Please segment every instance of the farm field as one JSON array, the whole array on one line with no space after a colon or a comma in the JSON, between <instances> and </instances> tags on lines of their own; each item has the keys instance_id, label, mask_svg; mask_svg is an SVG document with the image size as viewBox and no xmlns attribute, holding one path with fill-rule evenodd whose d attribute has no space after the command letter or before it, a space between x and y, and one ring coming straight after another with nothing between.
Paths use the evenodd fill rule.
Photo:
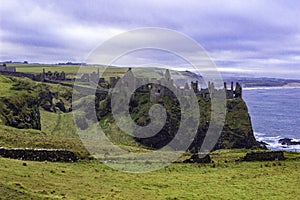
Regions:
<instances>
[{"instance_id":1,"label":"farm field","mask_svg":"<svg viewBox=\"0 0 300 200\"><path fill-rule=\"evenodd\" d=\"M17 64L11 63L13 64L7 64L7 66L15 66L17 72L36 73L41 73L44 68L46 72L49 71L55 72L54 71L60 72L64 71L69 77L73 77L77 74L79 69L81 73L90 73L97 72L98 67L101 73L102 71L103 73L103 77L107 78L111 76L119 76L123 74L127 71L127 68L110 67L109 69L104 72L104 67L102 66L89 66L91 65L86 66L68 65L59 65L39 64Z\"/></svg>"}]
</instances>

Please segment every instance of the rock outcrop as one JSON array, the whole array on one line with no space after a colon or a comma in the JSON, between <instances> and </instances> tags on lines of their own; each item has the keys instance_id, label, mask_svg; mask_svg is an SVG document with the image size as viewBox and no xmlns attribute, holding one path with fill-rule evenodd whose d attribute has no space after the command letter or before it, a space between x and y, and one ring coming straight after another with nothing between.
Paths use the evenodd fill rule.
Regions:
<instances>
[{"instance_id":1,"label":"rock outcrop","mask_svg":"<svg viewBox=\"0 0 300 200\"><path fill-rule=\"evenodd\" d=\"M28 129L34 129L41 130L40 115L38 104L38 100L37 97L33 94L26 94L22 93L18 95L13 94L7 97L0 97L0 117L3 124L17 128Z\"/></svg>"},{"instance_id":2,"label":"rock outcrop","mask_svg":"<svg viewBox=\"0 0 300 200\"><path fill-rule=\"evenodd\" d=\"M39 109L40 107L49 112L70 112L71 110L72 88L57 85L53 86L44 84L38 84L28 79L10 78L2 76L0 80L0 84L3 84L2 87L6 87L5 93L2 92L0 95L0 124L22 129L34 129L41 130L40 115Z\"/></svg>"},{"instance_id":3,"label":"rock outcrop","mask_svg":"<svg viewBox=\"0 0 300 200\"><path fill-rule=\"evenodd\" d=\"M243 99L233 99L227 101L227 111L225 123L221 136L218 142L215 147L215 149L232 148L265 148L265 146L261 145L255 138L250 117L247 106Z\"/></svg>"},{"instance_id":4,"label":"rock outcrop","mask_svg":"<svg viewBox=\"0 0 300 200\"><path fill-rule=\"evenodd\" d=\"M288 138L285 138L281 139L277 142L283 145L300 145L300 141L293 141L292 139Z\"/></svg>"},{"instance_id":5,"label":"rock outcrop","mask_svg":"<svg viewBox=\"0 0 300 200\"><path fill-rule=\"evenodd\" d=\"M237 99L229 99L227 102L227 112L224 127L221 133L221 135L214 149L247 148L266 148L255 139L252 127L250 115L249 115L247 106L243 99L239 98ZM174 134L176 134L180 125L180 121L181 117L180 112L180 106L175 97L167 96L157 102L163 105L167 112L167 118L165 126L154 136L147 138L135 138L136 141L145 146L156 149L157 148L161 148L170 142L174 138ZM196 137L190 146L189 150L196 152L201 147L207 132L209 125L211 112L210 107L210 101L202 97L198 97L198 100L200 109L200 123ZM130 104L129 111L133 113L132 118L138 125L143 126L147 125L151 120L147 114L148 110L145 108L149 108L153 105L149 100L148 94L136 92L135 97ZM111 114L110 102L110 97L108 97L98 103L97 115L99 120L103 119L111 119ZM179 140L177 144L181 144Z\"/></svg>"}]
</instances>

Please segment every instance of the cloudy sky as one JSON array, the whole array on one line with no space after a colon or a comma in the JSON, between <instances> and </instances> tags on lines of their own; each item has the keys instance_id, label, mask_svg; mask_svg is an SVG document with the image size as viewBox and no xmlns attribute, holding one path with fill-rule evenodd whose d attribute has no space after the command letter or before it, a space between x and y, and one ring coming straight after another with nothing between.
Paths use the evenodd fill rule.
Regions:
<instances>
[{"instance_id":1,"label":"cloudy sky","mask_svg":"<svg viewBox=\"0 0 300 200\"><path fill-rule=\"evenodd\" d=\"M226 0L214 1L185 1L175 0L165 1L161 0L137 1L133 0L95 1L84 0L80 1L29 1L0 0L0 61L10 60L49 63L53 63L70 61L75 62L84 62L89 53L100 44L115 35L134 29L144 27L158 27L172 29L183 33L197 41L208 53L221 71L228 72L239 72L250 73L262 76L268 76L294 78L300 78L300 1L279 0L275 1L252 0L244 1Z\"/></svg>"}]
</instances>

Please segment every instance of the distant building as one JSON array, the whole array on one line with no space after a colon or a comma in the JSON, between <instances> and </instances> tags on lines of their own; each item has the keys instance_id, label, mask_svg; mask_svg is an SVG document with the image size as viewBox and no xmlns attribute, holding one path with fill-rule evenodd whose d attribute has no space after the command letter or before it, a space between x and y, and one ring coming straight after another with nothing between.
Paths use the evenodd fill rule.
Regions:
<instances>
[{"instance_id":1,"label":"distant building","mask_svg":"<svg viewBox=\"0 0 300 200\"><path fill-rule=\"evenodd\" d=\"M9 67L5 65L7 64L3 64L3 66L0 66L0 71L12 72L16 72L16 67L12 66L9 66Z\"/></svg>"}]
</instances>

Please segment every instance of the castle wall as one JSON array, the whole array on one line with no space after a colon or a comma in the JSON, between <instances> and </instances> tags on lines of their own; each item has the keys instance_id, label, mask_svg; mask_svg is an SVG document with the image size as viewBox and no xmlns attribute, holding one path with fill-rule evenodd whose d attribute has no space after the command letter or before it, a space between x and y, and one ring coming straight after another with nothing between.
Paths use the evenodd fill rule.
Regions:
<instances>
[{"instance_id":1,"label":"castle wall","mask_svg":"<svg viewBox=\"0 0 300 200\"><path fill-rule=\"evenodd\" d=\"M0 73L1 75L10 76L25 78L25 77L33 80L36 80L36 75L28 73L18 72L2 71L0 71Z\"/></svg>"}]
</instances>

